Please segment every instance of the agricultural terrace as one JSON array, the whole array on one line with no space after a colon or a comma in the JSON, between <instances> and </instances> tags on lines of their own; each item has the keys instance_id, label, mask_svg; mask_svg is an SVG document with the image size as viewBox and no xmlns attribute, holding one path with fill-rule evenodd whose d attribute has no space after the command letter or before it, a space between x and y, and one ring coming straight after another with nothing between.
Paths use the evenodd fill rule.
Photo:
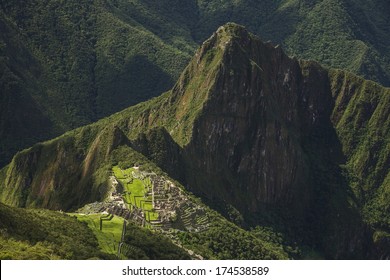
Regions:
<instances>
[{"instance_id":1,"label":"agricultural terrace","mask_svg":"<svg viewBox=\"0 0 390 280\"><path fill-rule=\"evenodd\" d=\"M79 221L86 222L88 226L93 232L97 238L99 245L103 252L111 254L117 254L118 246L121 239L123 225L124 219L120 217L116 216L112 216L109 220L103 222L102 230L100 230L100 217L105 217L108 215L102 214L89 214L87 215L83 214L73 213L68 215L76 216Z\"/></svg>"},{"instance_id":2,"label":"agricultural terrace","mask_svg":"<svg viewBox=\"0 0 390 280\"><path fill-rule=\"evenodd\" d=\"M128 204L130 210L137 208L141 209L145 214L145 219L149 222L158 220L159 216L155 210L153 206L152 188L152 184L149 176L146 176L141 172L135 168L131 168L123 170L117 166L114 166L112 170L116 179L120 182L123 187L123 199L126 204Z\"/></svg>"},{"instance_id":3,"label":"agricultural terrace","mask_svg":"<svg viewBox=\"0 0 390 280\"><path fill-rule=\"evenodd\" d=\"M126 249L121 240L123 226L125 220L131 220L138 224L151 229L157 229L167 232L173 230L197 231L202 231L208 228L209 222L208 216L204 208L191 201L184 192L170 181L161 176L151 173L144 172L135 167L123 170L117 166L112 168L112 173L109 180L112 188L108 198L105 201L88 204L77 210L78 213L71 213L70 215L76 216L79 221L86 222L96 236L100 247L103 252L111 254L117 254L119 244L122 244L121 249Z\"/></svg>"},{"instance_id":4,"label":"agricultural terrace","mask_svg":"<svg viewBox=\"0 0 390 280\"><path fill-rule=\"evenodd\" d=\"M195 203L178 187L174 185L171 181L166 179L162 176L158 176L154 173L150 173L144 172L135 167L123 170L117 166L112 169L115 180L111 179L116 190L118 182L123 186L123 194L119 197L117 193L113 193L112 197L113 201L118 200L122 200L127 204L130 211L130 217L144 226L167 231L174 229L192 231L203 231L208 227L209 221L207 214L204 208Z\"/></svg>"}]
</instances>

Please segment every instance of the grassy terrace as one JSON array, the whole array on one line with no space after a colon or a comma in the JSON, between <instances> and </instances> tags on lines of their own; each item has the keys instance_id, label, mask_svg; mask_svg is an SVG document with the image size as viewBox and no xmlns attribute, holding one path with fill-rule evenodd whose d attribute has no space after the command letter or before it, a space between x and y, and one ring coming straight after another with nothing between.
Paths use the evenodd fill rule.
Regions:
<instances>
[{"instance_id":1,"label":"grassy terrace","mask_svg":"<svg viewBox=\"0 0 390 280\"><path fill-rule=\"evenodd\" d=\"M143 179L134 178L132 174L135 173L141 174L138 170L131 168L123 170L118 167L119 166L114 166L113 169L114 174L118 181L122 184L124 188L124 192L123 197L125 202L129 205L130 209L135 206L142 209L145 213L146 219L148 221L154 221L158 219L158 213L153 210L152 201L152 197L147 192L151 192L152 186L149 176Z\"/></svg>"},{"instance_id":2,"label":"grassy terrace","mask_svg":"<svg viewBox=\"0 0 390 280\"><path fill-rule=\"evenodd\" d=\"M147 221L153 221L158 219L158 213L153 210L152 201L152 196L144 196L151 191L152 185L149 177L142 179L134 178L132 174L135 172L140 175L141 173L133 168L123 170L116 166L112 168L117 180L124 186L123 198L130 208L135 206L142 209L145 213ZM100 228L100 218L107 216L102 214L93 214L85 215L85 214L70 213L71 216L76 216L79 221L86 222L98 239L99 245L102 251L109 254L116 254L118 249L118 244L121 238L123 223L123 218L116 216L109 220L103 221L103 226L101 231Z\"/></svg>"},{"instance_id":3,"label":"grassy terrace","mask_svg":"<svg viewBox=\"0 0 390 280\"><path fill-rule=\"evenodd\" d=\"M118 243L120 242L122 232L123 222L123 218L115 216L109 221L103 223L102 231L100 231L100 217L105 216L101 214L91 214L87 215L81 214L75 214L71 214L72 215L76 216L78 220L86 222L93 232L98 239L99 245L103 252L110 254L117 254L118 247Z\"/></svg>"}]
</instances>

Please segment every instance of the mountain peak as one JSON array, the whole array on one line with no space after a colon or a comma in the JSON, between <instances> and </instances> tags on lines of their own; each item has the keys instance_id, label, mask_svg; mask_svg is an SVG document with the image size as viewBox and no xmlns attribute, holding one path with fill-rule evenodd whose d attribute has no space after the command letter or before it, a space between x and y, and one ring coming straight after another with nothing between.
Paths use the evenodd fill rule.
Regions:
<instances>
[{"instance_id":1,"label":"mountain peak","mask_svg":"<svg viewBox=\"0 0 390 280\"><path fill-rule=\"evenodd\" d=\"M241 38L247 36L249 36L249 33L245 27L241 25L231 22L229 22L219 27L215 33L216 34L219 36L231 38Z\"/></svg>"},{"instance_id":2,"label":"mountain peak","mask_svg":"<svg viewBox=\"0 0 390 280\"><path fill-rule=\"evenodd\" d=\"M271 81L284 84L286 88L290 82L291 71L296 70L298 64L296 60L289 58L279 47L275 47L271 44L262 42L260 38L247 31L245 27L234 23L227 23L217 29L210 38L202 44L174 87L169 101L173 106L176 118L175 123L180 123L174 129L168 128L177 143L183 146L187 145L193 135L193 126L195 119L204 113L204 106L209 105L217 99L219 95L224 95L233 100L233 94L237 99L232 103L249 97L258 98L265 92L258 88L252 88L252 83L263 80L266 85ZM232 107L229 114L235 113ZM268 94L274 94L271 90ZM232 105L227 104L227 108Z\"/></svg>"},{"instance_id":3,"label":"mountain peak","mask_svg":"<svg viewBox=\"0 0 390 280\"><path fill-rule=\"evenodd\" d=\"M212 36L203 43L200 49L200 53L202 54L206 52L212 48L218 48L224 51L235 42L243 47L248 46L250 42L255 38L260 41L261 40L252 34L243 26L235 23L230 22L221 26L214 32Z\"/></svg>"}]
</instances>

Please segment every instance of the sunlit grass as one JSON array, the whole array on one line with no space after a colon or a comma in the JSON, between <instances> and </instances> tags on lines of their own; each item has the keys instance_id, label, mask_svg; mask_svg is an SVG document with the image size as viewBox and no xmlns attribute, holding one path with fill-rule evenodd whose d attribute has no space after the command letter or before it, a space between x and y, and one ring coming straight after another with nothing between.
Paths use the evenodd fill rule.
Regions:
<instances>
[{"instance_id":1,"label":"sunlit grass","mask_svg":"<svg viewBox=\"0 0 390 280\"><path fill-rule=\"evenodd\" d=\"M123 224L124 219L115 215L110 221L103 221L102 231L100 228L100 217L104 216L101 214L92 214L86 215L73 213L69 215L75 215L79 221L86 222L88 226L93 232L98 239L99 245L102 251L111 254L117 254L118 245L121 239Z\"/></svg>"},{"instance_id":2,"label":"sunlit grass","mask_svg":"<svg viewBox=\"0 0 390 280\"><path fill-rule=\"evenodd\" d=\"M153 206L151 202L152 198L150 195L146 196L151 189L152 185L149 177L144 178L143 180L133 177L133 172L139 172L133 168L122 170L118 166L114 166L112 169L116 177L123 186L124 188L124 200L130 207L135 206L144 210L146 215L146 219L150 221L158 220L158 213L153 210Z\"/></svg>"}]
</instances>

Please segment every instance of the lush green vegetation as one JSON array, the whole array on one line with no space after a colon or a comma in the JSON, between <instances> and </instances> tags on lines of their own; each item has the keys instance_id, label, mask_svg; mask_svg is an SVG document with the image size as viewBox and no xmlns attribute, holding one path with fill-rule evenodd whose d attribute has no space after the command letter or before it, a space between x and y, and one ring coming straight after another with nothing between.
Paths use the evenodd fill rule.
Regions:
<instances>
[{"instance_id":1,"label":"lush green vegetation","mask_svg":"<svg viewBox=\"0 0 390 280\"><path fill-rule=\"evenodd\" d=\"M389 28L385 23L388 19L389 4L384 1L349 1L327 0L325 1L301 1L299 7L294 7L290 6L291 12L296 12L300 18L297 22L294 31L285 40L285 45L289 52L297 55L306 59L312 59L320 62L324 65L338 68L342 68L365 76L366 78L378 81L388 86L390 82L388 74L384 74L389 72L389 48L384 46L381 43L389 40ZM378 38L378 42L372 41L375 36Z\"/></svg>"},{"instance_id":2,"label":"lush green vegetation","mask_svg":"<svg viewBox=\"0 0 390 280\"><path fill-rule=\"evenodd\" d=\"M3 260L51 260L60 259L60 256L56 255L55 250L48 245L44 243L39 242L34 244L34 245L27 241L23 241L17 240L11 237L4 237L3 232L0 236L0 259Z\"/></svg>"},{"instance_id":3,"label":"lush green vegetation","mask_svg":"<svg viewBox=\"0 0 390 280\"><path fill-rule=\"evenodd\" d=\"M139 176L141 173L133 168L129 168L124 170L117 166L115 166L112 168L116 178L117 178L124 188L123 196L124 200L128 205L130 209L134 206L146 211L147 215L146 216L148 221L153 221L158 219L158 213L154 211L152 203L152 197L145 195L152 190L151 182L149 177L145 177L144 179L134 178L133 173L138 173Z\"/></svg>"},{"instance_id":4,"label":"lush green vegetation","mask_svg":"<svg viewBox=\"0 0 390 280\"><path fill-rule=\"evenodd\" d=\"M214 217L215 219L211 227L205 231L200 233L196 233L182 232L177 234L180 241L185 247L190 249L208 259L285 259L292 258L293 254L284 249L280 239L277 243L272 237L276 235L274 231L271 230L261 236L245 230L231 223L217 217Z\"/></svg>"},{"instance_id":5,"label":"lush green vegetation","mask_svg":"<svg viewBox=\"0 0 390 280\"><path fill-rule=\"evenodd\" d=\"M61 213L48 210L26 209L14 208L0 204L0 259L24 259L28 260L35 259L39 260L52 259L116 259L119 243L121 239L123 224L123 219L115 216L110 221L104 222L102 231L100 231L99 225L101 214L82 215ZM127 233L125 237L125 243L122 247L122 253L126 258L135 259L190 259L189 255L182 249L173 244L169 239L161 235L139 227L130 223L127 228Z\"/></svg>"},{"instance_id":6,"label":"lush green vegetation","mask_svg":"<svg viewBox=\"0 0 390 280\"><path fill-rule=\"evenodd\" d=\"M195 30L196 38L204 39L219 26L229 21L242 24L265 40L271 40L276 44L282 44L287 53L301 58L319 61L324 65L348 70L380 82L386 86L390 86L390 61L389 52L390 28L388 23L390 8L388 1L382 0L369 1L317 0L312 1L306 0L301 1L289 0L280 1L268 0L258 1L250 0L234 1L236 0L214 1L198 0L201 25Z\"/></svg>"},{"instance_id":7,"label":"lush green vegetation","mask_svg":"<svg viewBox=\"0 0 390 280\"><path fill-rule=\"evenodd\" d=\"M105 253L109 254L116 255L118 251L119 242L121 241L122 230L124 221L123 218L115 216L108 221L103 221L102 226L102 230L100 230L100 218L105 215L99 214L87 214L89 215L81 214L69 214L73 216L76 216L79 221L86 223L96 237L99 244L100 249Z\"/></svg>"},{"instance_id":8,"label":"lush green vegetation","mask_svg":"<svg viewBox=\"0 0 390 280\"><path fill-rule=\"evenodd\" d=\"M171 87L189 59L194 49L194 43L181 42L180 35L176 36L175 42L167 42L137 22L127 11L134 11L132 3L125 1L75 1L58 2L53 0L44 2L40 1L30 1L26 3L18 1L2 1L0 8L0 89L1 94L0 151L0 165L4 165L15 152L34 143L54 136L76 127L86 124L157 95ZM176 23L171 30L180 30Z\"/></svg>"},{"instance_id":9,"label":"lush green vegetation","mask_svg":"<svg viewBox=\"0 0 390 280\"><path fill-rule=\"evenodd\" d=\"M144 228L141 228L131 223L127 227L125 238L125 245L122 251L128 259L142 259L163 260L167 260L190 259L190 257L186 251L174 244L173 244L171 240L161 234L149 230Z\"/></svg>"},{"instance_id":10,"label":"lush green vegetation","mask_svg":"<svg viewBox=\"0 0 390 280\"><path fill-rule=\"evenodd\" d=\"M0 259L89 259L94 258L105 259L115 257L99 250L96 238L91 230L84 224L77 221L76 218L68 216L67 214L47 210L27 209L22 209L14 208L0 204Z\"/></svg>"},{"instance_id":11,"label":"lush green vegetation","mask_svg":"<svg viewBox=\"0 0 390 280\"><path fill-rule=\"evenodd\" d=\"M336 105L333 112L333 119L336 126L338 135L343 145L343 150L348 159L343 167L347 175L348 181L358 201L363 218L375 231L385 231L390 232L390 208L389 204L390 198L390 172L389 168L390 160L390 109L388 105L390 101L390 90L370 81L365 81L359 77L349 76L347 82L345 74L341 71L330 71L333 93L336 101ZM379 244L384 240L389 240L384 234L377 234L378 238L374 238L374 242Z\"/></svg>"}]
</instances>

